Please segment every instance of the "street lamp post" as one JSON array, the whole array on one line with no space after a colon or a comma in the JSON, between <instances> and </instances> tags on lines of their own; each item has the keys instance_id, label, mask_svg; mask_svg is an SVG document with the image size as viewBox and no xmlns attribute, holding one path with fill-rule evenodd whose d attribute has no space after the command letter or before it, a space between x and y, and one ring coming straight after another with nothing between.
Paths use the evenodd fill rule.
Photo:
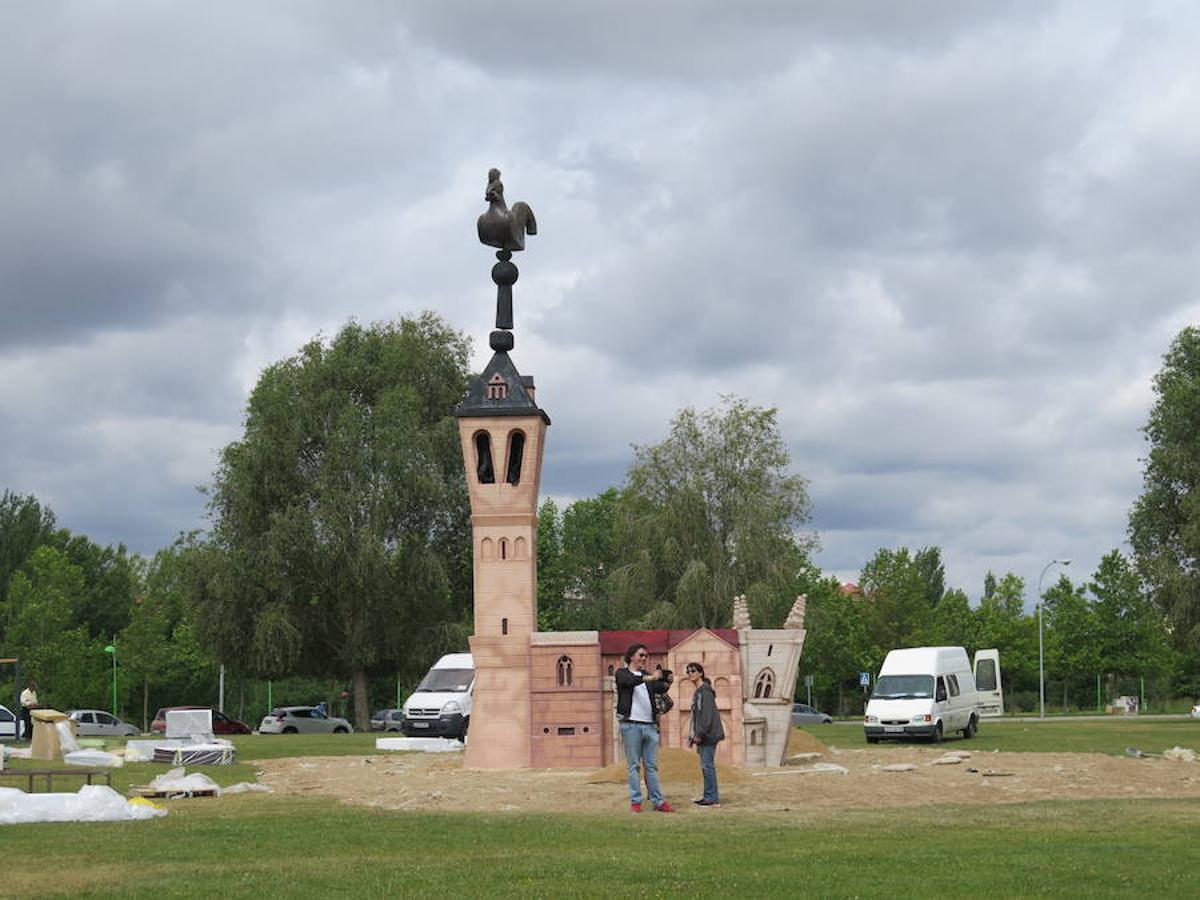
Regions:
<instances>
[{"instance_id":1,"label":"street lamp post","mask_svg":"<svg viewBox=\"0 0 1200 900\"><path fill-rule=\"evenodd\" d=\"M117 669L116 644L116 638L114 634L113 643L104 648L105 652L111 654L112 658L112 713L115 718L117 715Z\"/></svg>"},{"instance_id":2,"label":"street lamp post","mask_svg":"<svg viewBox=\"0 0 1200 900\"><path fill-rule=\"evenodd\" d=\"M1038 614L1039 644L1039 690L1040 708L1039 717L1045 719L1045 698L1043 616L1044 600L1042 593L1042 585L1044 577L1048 570L1055 565L1070 566L1071 559L1054 559L1043 568L1039 577L1037 606Z\"/></svg>"}]
</instances>

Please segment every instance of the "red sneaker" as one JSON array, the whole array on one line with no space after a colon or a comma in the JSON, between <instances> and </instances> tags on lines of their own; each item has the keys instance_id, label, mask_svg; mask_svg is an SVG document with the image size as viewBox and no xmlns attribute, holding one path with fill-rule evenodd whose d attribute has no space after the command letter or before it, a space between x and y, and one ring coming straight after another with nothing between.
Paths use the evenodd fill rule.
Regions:
<instances>
[{"instance_id":1,"label":"red sneaker","mask_svg":"<svg viewBox=\"0 0 1200 900\"><path fill-rule=\"evenodd\" d=\"M630 803L630 811L633 813L639 813L642 811L642 807L641 803Z\"/></svg>"},{"instance_id":2,"label":"red sneaker","mask_svg":"<svg viewBox=\"0 0 1200 900\"><path fill-rule=\"evenodd\" d=\"M671 813L675 812L672 806L666 801L665 801L655 806L655 811L666 813Z\"/></svg>"}]
</instances>

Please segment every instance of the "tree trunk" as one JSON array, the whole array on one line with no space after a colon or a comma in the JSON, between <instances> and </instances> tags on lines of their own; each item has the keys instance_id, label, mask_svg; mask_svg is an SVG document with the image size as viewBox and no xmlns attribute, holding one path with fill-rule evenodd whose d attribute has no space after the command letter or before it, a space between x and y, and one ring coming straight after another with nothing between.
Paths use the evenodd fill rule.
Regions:
<instances>
[{"instance_id":1,"label":"tree trunk","mask_svg":"<svg viewBox=\"0 0 1200 900\"><path fill-rule=\"evenodd\" d=\"M352 676L353 683L354 725L356 731L365 732L370 730L370 712L367 691L367 681L365 673L362 669L355 669Z\"/></svg>"},{"instance_id":2,"label":"tree trunk","mask_svg":"<svg viewBox=\"0 0 1200 900\"><path fill-rule=\"evenodd\" d=\"M148 709L149 687L149 678L143 680L143 732L149 732Z\"/></svg>"}]
</instances>

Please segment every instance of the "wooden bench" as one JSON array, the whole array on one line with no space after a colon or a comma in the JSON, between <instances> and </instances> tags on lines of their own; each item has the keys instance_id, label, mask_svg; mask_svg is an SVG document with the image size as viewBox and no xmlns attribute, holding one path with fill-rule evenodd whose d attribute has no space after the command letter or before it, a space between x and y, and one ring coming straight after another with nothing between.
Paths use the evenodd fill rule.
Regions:
<instances>
[{"instance_id":1,"label":"wooden bench","mask_svg":"<svg viewBox=\"0 0 1200 900\"><path fill-rule=\"evenodd\" d=\"M51 791L54 777L59 776L69 776L85 778L88 785L93 784L93 778L103 778L106 785L111 787L112 781L112 774L110 770L73 768L61 769L6 769L0 770L0 778L10 778L27 779L28 788L27 793L34 793L35 778L45 778L46 793Z\"/></svg>"}]
</instances>

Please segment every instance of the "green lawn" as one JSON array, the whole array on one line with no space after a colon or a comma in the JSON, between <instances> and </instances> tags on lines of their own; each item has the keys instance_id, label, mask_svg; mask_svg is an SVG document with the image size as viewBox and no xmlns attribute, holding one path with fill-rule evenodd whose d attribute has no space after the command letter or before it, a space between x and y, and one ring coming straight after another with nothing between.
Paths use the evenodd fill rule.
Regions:
<instances>
[{"instance_id":1,"label":"green lawn","mask_svg":"<svg viewBox=\"0 0 1200 900\"><path fill-rule=\"evenodd\" d=\"M0 893L32 897L57 892L79 896L379 896L402 895L525 896L935 896L991 896L1191 897L1200 894L1200 871L1194 848L1194 829L1200 806L1196 801L1069 802L981 808L939 807L886 811L823 811L751 815L723 810L700 816L602 816L458 815L382 812L341 806L325 800L247 795L173 803L169 817L148 822L3 827L5 874Z\"/></svg>"},{"instance_id":2,"label":"green lawn","mask_svg":"<svg viewBox=\"0 0 1200 900\"><path fill-rule=\"evenodd\" d=\"M1057 718L1034 722L988 719L981 722L977 738L964 742L959 735L947 736L947 747L968 747L982 751L996 750L1026 752L1095 752L1118 755L1131 745L1145 752L1158 752L1178 745L1200 751L1200 720L1189 719L1143 720L1131 719L1078 720ZM825 744L844 748L867 747L861 724L835 723L831 725L807 725L803 730L817 737Z\"/></svg>"},{"instance_id":3,"label":"green lawn","mask_svg":"<svg viewBox=\"0 0 1200 900\"><path fill-rule=\"evenodd\" d=\"M804 810L757 813L734 808L679 816L583 814L564 810L558 815L391 812L344 806L325 799L252 794L171 803L166 818L128 823L0 826L1 896L203 896L370 896L452 894L471 896L647 895L652 896L970 896L1190 897L1200 895L1200 862L1193 845L1200 800L1072 801L978 807L942 806L881 810ZM986 721L973 750L1122 752L1131 745L1152 753L1177 744L1200 749L1200 721ZM376 735L252 736L237 738L239 765L201 768L223 784L254 779L256 758L371 753ZM828 744L846 748L867 746L857 723L805 728ZM114 787L147 782L165 767L143 762L115 770ZM14 768L43 765L14 759Z\"/></svg>"}]
</instances>

